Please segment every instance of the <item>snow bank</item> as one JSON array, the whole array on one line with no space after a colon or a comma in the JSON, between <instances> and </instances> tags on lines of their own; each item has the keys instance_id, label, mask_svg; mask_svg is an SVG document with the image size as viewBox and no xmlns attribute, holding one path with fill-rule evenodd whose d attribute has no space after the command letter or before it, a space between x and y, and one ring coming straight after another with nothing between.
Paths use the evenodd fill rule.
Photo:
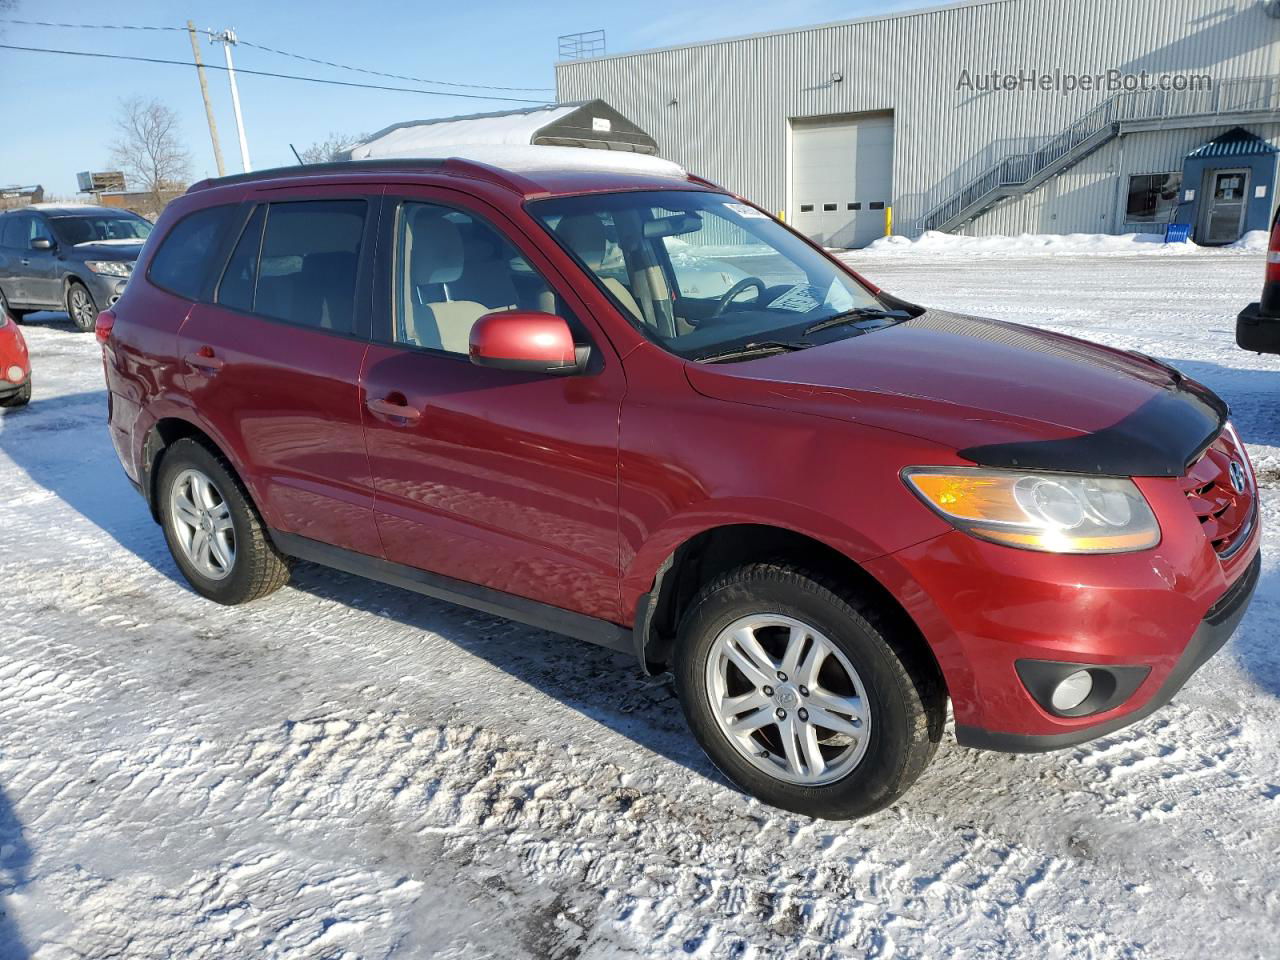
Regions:
<instances>
[{"instance_id":1,"label":"snow bank","mask_svg":"<svg viewBox=\"0 0 1280 960\"><path fill-rule=\"evenodd\" d=\"M1165 243L1162 234L1129 233L1120 235L1092 234L988 236L976 237L928 231L915 240L902 236L882 237L857 253L860 258L868 256L916 256L969 258L976 257L1080 256L1186 255L1213 251L1256 252L1266 250L1266 233L1254 231L1228 247L1204 248L1192 243Z\"/></svg>"},{"instance_id":2,"label":"snow bank","mask_svg":"<svg viewBox=\"0 0 1280 960\"><path fill-rule=\"evenodd\" d=\"M1230 245L1227 249L1261 253L1267 251L1269 244L1269 232L1262 230L1247 232L1241 239Z\"/></svg>"}]
</instances>

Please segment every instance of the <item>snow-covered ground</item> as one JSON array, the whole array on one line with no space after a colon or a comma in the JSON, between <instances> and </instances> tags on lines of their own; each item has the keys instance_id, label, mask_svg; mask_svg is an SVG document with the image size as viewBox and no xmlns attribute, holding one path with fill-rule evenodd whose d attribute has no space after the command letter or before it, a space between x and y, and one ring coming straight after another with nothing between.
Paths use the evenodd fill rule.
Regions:
<instances>
[{"instance_id":1,"label":"snow-covered ground","mask_svg":"<svg viewBox=\"0 0 1280 960\"><path fill-rule=\"evenodd\" d=\"M1180 256L948 257L879 249L849 256L872 279L912 300L1041 325L1166 357L1226 396L1263 473L1268 550L1260 592L1236 637L1167 708L1136 727L1066 753L1019 757L962 750L948 739L924 777L898 806L857 824L815 822L767 808L726 786L688 738L668 683L643 679L623 656L314 567L300 567L292 587L236 610L205 603L183 586L157 529L118 468L105 431L102 374L94 339L53 320L27 327L37 381L33 406L0 419L0 959L192 957L830 957L1275 958L1280 952L1280 585L1274 543L1280 519L1280 363L1234 349L1233 314L1259 292L1263 260L1256 254L1192 251Z\"/></svg>"}]
</instances>

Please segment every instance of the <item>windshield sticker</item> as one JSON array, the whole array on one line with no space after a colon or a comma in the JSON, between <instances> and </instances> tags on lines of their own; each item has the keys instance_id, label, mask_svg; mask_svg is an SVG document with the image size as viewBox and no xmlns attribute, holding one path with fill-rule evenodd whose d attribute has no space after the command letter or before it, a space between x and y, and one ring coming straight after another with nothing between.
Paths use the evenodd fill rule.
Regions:
<instances>
[{"instance_id":1,"label":"windshield sticker","mask_svg":"<svg viewBox=\"0 0 1280 960\"><path fill-rule=\"evenodd\" d=\"M846 286L837 279L833 279L822 304L838 313L842 313L854 308L855 304L854 298Z\"/></svg>"},{"instance_id":2,"label":"windshield sticker","mask_svg":"<svg viewBox=\"0 0 1280 960\"><path fill-rule=\"evenodd\" d=\"M798 284L783 293L768 304L768 308L800 313L807 313L821 305L821 301L813 295L813 288L806 284Z\"/></svg>"},{"instance_id":3,"label":"windshield sticker","mask_svg":"<svg viewBox=\"0 0 1280 960\"><path fill-rule=\"evenodd\" d=\"M744 218L751 219L768 219L767 215L746 204L738 202L725 203L726 208Z\"/></svg>"}]
</instances>

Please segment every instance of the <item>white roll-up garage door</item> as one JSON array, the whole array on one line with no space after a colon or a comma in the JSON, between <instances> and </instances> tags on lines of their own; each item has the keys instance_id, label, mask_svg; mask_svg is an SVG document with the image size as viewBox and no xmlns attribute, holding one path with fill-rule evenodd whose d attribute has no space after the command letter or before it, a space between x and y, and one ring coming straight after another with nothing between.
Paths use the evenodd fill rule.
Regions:
<instances>
[{"instance_id":1,"label":"white roll-up garage door","mask_svg":"<svg viewBox=\"0 0 1280 960\"><path fill-rule=\"evenodd\" d=\"M885 208L891 204L892 188L893 136L893 114L879 113L792 120L791 138L791 183L789 219L800 232L829 247L862 247L885 234Z\"/></svg>"}]
</instances>

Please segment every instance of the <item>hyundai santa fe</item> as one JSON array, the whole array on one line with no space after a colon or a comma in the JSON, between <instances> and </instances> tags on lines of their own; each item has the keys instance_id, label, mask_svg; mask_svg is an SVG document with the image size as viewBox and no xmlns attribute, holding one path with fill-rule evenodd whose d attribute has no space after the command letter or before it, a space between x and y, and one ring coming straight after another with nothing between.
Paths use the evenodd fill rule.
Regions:
<instances>
[{"instance_id":1,"label":"hyundai santa fe","mask_svg":"<svg viewBox=\"0 0 1280 960\"><path fill-rule=\"evenodd\" d=\"M757 207L669 164L561 161L565 148L532 148L547 160L495 166L468 159L364 161L262 172L200 182L164 211L121 300L97 319L109 390L109 434L194 591L225 605L255 600L284 585L294 559L320 563L634 654L645 671L671 671L691 730L719 769L765 802L818 817L853 818L889 805L921 774L941 740L949 701L960 745L1033 752L1079 744L1141 719L1169 700L1230 635L1247 608L1260 571L1257 489L1245 448L1214 393L1152 358L1034 329L918 306L884 292Z\"/></svg>"}]
</instances>

